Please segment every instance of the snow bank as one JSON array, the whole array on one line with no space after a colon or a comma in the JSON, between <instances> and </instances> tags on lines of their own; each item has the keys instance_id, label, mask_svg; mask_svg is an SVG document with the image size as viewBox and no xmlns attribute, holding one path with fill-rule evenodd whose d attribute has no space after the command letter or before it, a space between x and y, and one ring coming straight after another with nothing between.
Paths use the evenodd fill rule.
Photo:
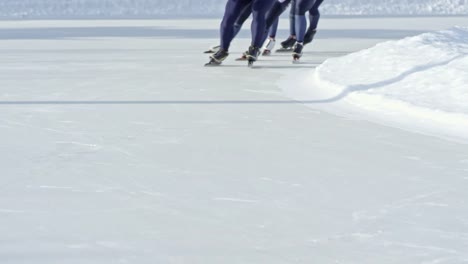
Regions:
<instances>
[{"instance_id":1,"label":"snow bank","mask_svg":"<svg viewBox=\"0 0 468 264\"><path fill-rule=\"evenodd\" d=\"M323 93L328 95L328 102L345 101L361 110L363 115L369 115L372 120L395 125L405 128L431 134L454 138L468 139L468 27L456 27L449 30L423 34L418 36L406 38L401 40L381 43L372 48L351 54L343 57L328 59L315 70L314 83L319 86Z\"/></svg>"},{"instance_id":2,"label":"snow bank","mask_svg":"<svg viewBox=\"0 0 468 264\"><path fill-rule=\"evenodd\" d=\"M162 17L166 16L175 17L221 16L226 0L20 0L2 0L0 4L0 18L24 18L28 19L35 18L111 18L134 17ZM468 0L421 0L417 1L399 0L326 0L322 7L323 13L329 15L459 15L468 14Z\"/></svg>"}]
</instances>

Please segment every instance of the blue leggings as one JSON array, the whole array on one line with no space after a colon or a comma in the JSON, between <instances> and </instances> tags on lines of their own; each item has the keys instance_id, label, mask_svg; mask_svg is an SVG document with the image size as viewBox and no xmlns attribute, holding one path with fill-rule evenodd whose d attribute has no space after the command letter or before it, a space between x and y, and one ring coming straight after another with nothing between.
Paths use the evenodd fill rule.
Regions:
<instances>
[{"instance_id":1,"label":"blue leggings","mask_svg":"<svg viewBox=\"0 0 468 264\"><path fill-rule=\"evenodd\" d=\"M268 34L269 37L275 39L277 31L279 24L279 18L277 18L273 23L269 29L269 33Z\"/></svg>"},{"instance_id":2,"label":"blue leggings","mask_svg":"<svg viewBox=\"0 0 468 264\"><path fill-rule=\"evenodd\" d=\"M282 3L279 3L281 2L275 0L274 4L272 6L268 12L266 18L266 28L271 30L269 32L265 32L264 36L263 37L263 43L269 35L273 39L276 35L279 19L281 15L286 9L289 4L290 4L291 0L287 0Z\"/></svg>"},{"instance_id":3,"label":"blue leggings","mask_svg":"<svg viewBox=\"0 0 468 264\"><path fill-rule=\"evenodd\" d=\"M263 36L266 29L266 14L271 5L272 0L228 0L226 5L225 12L221 25L221 42L220 44L222 49L228 50L233 39L238 31L236 32L235 28L236 21L250 4L253 17L251 28L252 36L252 46L259 47L263 44Z\"/></svg>"},{"instance_id":4,"label":"blue leggings","mask_svg":"<svg viewBox=\"0 0 468 264\"><path fill-rule=\"evenodd\" d=\"M324 0L316 0L315 4L312 7L309 11L309 24L310 22L309 28L313 30L316 30L318 26L319 18L320 20L320 15L319 8L323 1Z\"/></svg>"},{"instance_id":5,"label":"blue leggings","mask_svg":"<svg viewBox=\"0 0 468 264\"><path fill-rule=\"evenodd\" d=\"M234 38L240 31L245 21L249 18L252 13L252 2L251 2L243 8L239 16L235 22L234 25Z\"/></svg>"},{"instance_id":6,"label":"blue leggings","mask_svg":"<svg viewBox=\"0 0 468 264\"><path fill-rule=\"evenodd\" d=\"M294 15L295 23L294 23L297 42L301 43L304 41L304 37L307 29L307 20L305 16L305 13L310 10L314 6L315 2L315 0L295 0L294 11Z\"/></svg>"},{"instance_id":7,"label":"blue leggings","mask_svg":"<svg viewBox=\"0 0 468 264\"><path fill-rule=\"evenodd\" d=\"M281 14L285 11L289 4L292 3L290 14L290 35L296 36L296 27L295 23L296 7L296 2L299 0L286 0L282 3L276 1L267 15L267 25L270 29L268 35L264 39L268 37L275 38L277 30L279 18ZM319 6L322 4L323 0L316 0L312 6L309 11L309 29L314 30L317 28L320 17Z\"/></svg>"},{"instance_id":8,"label":"blue leggings","mask_svg":"<svg viewBox=\"0 0 468 264\"><path fill-rule=\"evenodd\" d=\"M323 0L316 0L312 7L309 11L309 29L312 30L316 30L318 26L318 24L320 17L319 7L323 2ZM296 35L295 26L295 4L294 2L292 9L291 7L290 16L290 35ZM295 1L297 0L292 0Z\"/></svg>"},{"instance_id":9,"label":"blue leggings","mask_svg":"<svg viewBox=\"0 0 468 264\"><path fill-rule=\"evenodd\" d=\"M252 41L251 45L260 48L264 41L264 37L265 33L271 25L267 25L266 20L266 16L268 11L272 7L273 0L253 0L252 10L253 20L251 28L252 34Z\"/></svg>"}]
</instances>

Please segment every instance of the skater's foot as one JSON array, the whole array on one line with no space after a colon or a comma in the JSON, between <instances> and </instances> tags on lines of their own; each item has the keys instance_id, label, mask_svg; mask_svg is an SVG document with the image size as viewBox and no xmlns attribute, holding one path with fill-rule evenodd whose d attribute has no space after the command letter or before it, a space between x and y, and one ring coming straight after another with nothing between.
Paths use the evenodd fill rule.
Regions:
<instances>
[{"instance_id":1,"label":"skater's foot","mask_svg":"<svg viewBox=\"0 0 468 264\"><path fill-rule=\"evenodd\" d=\"M213 53L217 53L215 52L219 51L220 47L220 45L218 45L210 47L207 51L203 52L207 54Z\"/></svg>"},{"instance_id":2,"label":"skater's foot","mask_svg":"<svg viewBox=\"0 0 468 264\"><path fill-rule=\"evenodd\" d=\"M293 48L295 43L296 43L296 37L294 36L289 36L285 41L281 42L281 45L282 49L291 49Z\"/></svg>"},{"instance_id":3,"label":"skater's foot","mask_svg":"<svg viewBox=\"0 0 468 264\"><path fill-rule=\"evenodd\" d=\"M260 49L258 47L250 46L247 54L247 58L250 66L256 61L260 52Z\"/></svg>"},{"instance_id":4,"label":"skater's foot","mask_svg":"<svg viewBox=\"0 0 468 264\"><path fill-rule=\"evenodd\" d=\"M301 57L303 53L302 51L303 49L303 43L299 42L298 41L294 47L293 52L293 59L294 61L298 61Z\"/></svg>"},{"instance_id":5,"label":"skater's foot","mask_svg":"<svg viewBox=\"0 0 468 264\"><path fill-rule=\"evenodd\" d=\"M250 46L248 51L246 55L248 59L253 59L255 61L257 60L259 53L259 49L258 47Z\"/></svg>"},{"instance_id":6,"label":"skater's foot","mask_svg":"<svg viewBox=\"0 0 468 264\"><path fill-rule=\"evenodd\" d=\"M311 29L309 28L306 33L304 37L304 45L308 44L312 42L317 31L315 30L317 29Z\"/></svg>"},{"instance_id":7,"label":"skater's foot","mask_svg":"<svg viewBox=\"0 0 468 264\"><path fill-rule=\"evenodd\" d=\"M219 65L227 58L229 54L227 50L221 49L219 49L216 53L210 56L210 62L206 64L207 66L210 65Z\"/></svg>"}]
</instances>

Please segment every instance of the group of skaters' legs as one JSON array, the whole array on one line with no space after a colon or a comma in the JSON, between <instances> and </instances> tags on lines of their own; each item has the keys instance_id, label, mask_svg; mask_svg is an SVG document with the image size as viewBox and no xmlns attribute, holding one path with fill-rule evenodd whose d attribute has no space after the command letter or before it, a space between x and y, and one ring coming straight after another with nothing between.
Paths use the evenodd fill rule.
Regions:
<instances>
[{"instance_id":1,"label":"group of skaters' legs","mask_svg":"<svg viewBox=\"0 0 468 264\"><path fill-rule=\"evenodd\" d=\"M262 55L269 55L274 48L276 41L276 36L279 18L282 13L290 6L290 35L285 41L281 42L281 48L277 51L292 51L294 62L300 59L304 45L311 43L317 30L318 22L320 18L319 7L324 0L228 0L223 19L221 23L220 36L220 45L212 48L206 53L215 53L210 56L210 62L206 65L219 65L228 57L230 44L240 30L244 22L252 15L251 33L252 37L251 44L240 60L248 60L250 66L256 61L262 50ZM309 12L309 23L307 22L306 13Z\"/></svg>"}]
</instances>

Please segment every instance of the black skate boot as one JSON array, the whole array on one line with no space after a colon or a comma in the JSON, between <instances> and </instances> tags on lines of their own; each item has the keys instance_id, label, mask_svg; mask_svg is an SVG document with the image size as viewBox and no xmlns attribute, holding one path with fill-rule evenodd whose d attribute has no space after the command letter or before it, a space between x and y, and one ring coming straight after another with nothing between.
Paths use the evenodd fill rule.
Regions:
<instances>
[{"instance_id":1,"label":"black skate boot","mask_svg":"<svg viewBox=\"0 0 468 264\"><path fill-rule=\"evenodd\" d=\"M295 46L294 45L293 54L293 63L298 63L302 55L303 45L303 43L297 42Z\"/></svg>"},{"instance_id":2,"label":"black skate boot","mask_svg":"<svg viewBox=\"0 0 468 264\"><path fill-rule=\"evenodd\" d=\"M206 54L209 54L216 53L218 50L219 52L220 46L221 45L216 45L211 47L207 50L203 52Z\"/></svg>"},{"instance_id":3,"label":"black skate boot","mask_svg":"<svg viewBox=\"0 0 468 264\"><path fill-rule=\"evenodd\" d=\"M304 45L306 45L312 42L316 33L317 33L316 29L308 29L304 37Z\"/></svg>"},{"instance_id":4,"label":"black skate boot","mask_svg":"<svg viewBox=\"0 0 468 264\"><path fill-rule=\"evenodd\" d=\"M248 66L252 66L255 61L257 60L258 56L260 53L260 49L258 47L250 46L247 54L248 64Z\"/></svg>"},{"instance_id":5,"label":"black skate boot","mask_svg":"<svg viewBox=\"0 0 468 264\"><path fill-rule=\"evenodd\" d=\"M281 48L276 51L279 52L287 52L292 51L293 48L296 42L296 41L295 37L291 36L289 36L285 41L281 42Z\"/></svg>"},{"instance_id":6,"label":"black skate boot","mask_svg":"<svg viewBox=\"0 0 468 264\"><path fill-rule=\"evenodd\" d=\"M220 49L214 54L210 56L210 61L204 66L217 66L221 64L223 60L225 60L228 56L229 55L228 51L224 50L225 49Z\"/></svg>"}]
</instances>

